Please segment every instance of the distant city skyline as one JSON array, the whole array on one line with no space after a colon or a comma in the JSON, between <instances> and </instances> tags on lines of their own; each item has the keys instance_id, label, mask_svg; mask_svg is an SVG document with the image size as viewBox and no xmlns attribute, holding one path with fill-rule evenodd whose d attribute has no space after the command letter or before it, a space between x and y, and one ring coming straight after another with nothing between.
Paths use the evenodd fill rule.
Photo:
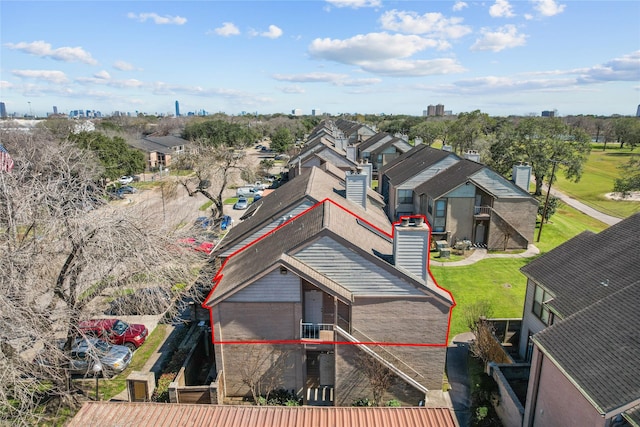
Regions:
<instances>
[{"instance_id":1,"label":"distant city skyline","mask_svg":"<svg viewBox=\"0 0 640 427\"><path fill-rule=\"evenodd\" d=\"M46 116L56 105L60 114L88 108L108 115L116 111L175 115L175 100L179 100L181 113L207 111L238 115L244 111L262 114L321 111L334 116L341 113L421 115L431 104L442 104L454 114L478 109L493 116L540 114L541 110L556 111L559 116L582 114L611 115L634 115L640 100L640 39L637 35L640 1L523 0L455 1L352 0L278 1L170 1L138 2L0 1L0 97L8 112Z\"/></svg>"}]
</instances>

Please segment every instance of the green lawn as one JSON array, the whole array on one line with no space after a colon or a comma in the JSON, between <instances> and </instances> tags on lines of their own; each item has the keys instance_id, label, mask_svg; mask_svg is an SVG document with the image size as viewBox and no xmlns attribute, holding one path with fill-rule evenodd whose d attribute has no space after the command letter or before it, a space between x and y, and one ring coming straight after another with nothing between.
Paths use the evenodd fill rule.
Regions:
<instances>
[{"instance_id":1,"label":"green lawn","mask_svg":"<svg viewBox=\"0 0 640 427\"><path fill-rule=\"evenodd\" d=\"M493 311L493 317L509 317L518 318L522 315L526 286L526 279L519 269L531 259L515 258L495 258L482 260L469 266L447 267L431 266L431 271L438 284L452 293L457 304L453 311L449 339L453 339L458 334L467 331L464 320L464 315L465 308L477 301L490 300ZM590 230L596 233L605 229L606 225L587 216L565 205L561 205L555 215L551 217L551 222L543 226L540 242L534 242L542 253L546 252L585 230ZM538 234L536 228L535 239Z\"/></svg>"},{"instance_id":2,"label":"green lawn","mask_svg":"<svg viewBox=\"0 0 640 427\"><path fill-rule=\"evenodd\" d=\"M592 150L579 183L569 182L562 173L557 174L557 180L551 187L559 190L604 213L621 218L625 218L636 212L640 212L640 202L608 200L604 195L613 191L614 180L620 177L618 166L628 162L631 155L640 155L638 151L633 152L627 149L619 149L616 144L615 148L610 146L603 152L601 146L595 146ZM544 190L546 191L546 184Z\"/></svg>"}]
</instances>

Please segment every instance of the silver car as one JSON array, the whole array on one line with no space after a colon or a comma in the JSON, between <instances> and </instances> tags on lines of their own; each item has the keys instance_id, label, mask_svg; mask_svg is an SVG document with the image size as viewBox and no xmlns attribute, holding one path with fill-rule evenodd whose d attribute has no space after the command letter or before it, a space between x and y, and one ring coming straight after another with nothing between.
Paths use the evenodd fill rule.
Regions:
<instances>
[{"instance_id":1,"label":"silver car","mask_svg":"<svg viewBox=\"0 0 640 427\"><path fill-rule=\"evenodd\" d=\"M98 361L100 369L96 370L106 377L110 377L124 371L130 364L132 357L132 352L128 347L112 344L96 338L88 338L77 340L71 351L69 365L69 372L72 374L87 375L93 375L96 371L94 368Z\"/></svg>"}]
</instances>

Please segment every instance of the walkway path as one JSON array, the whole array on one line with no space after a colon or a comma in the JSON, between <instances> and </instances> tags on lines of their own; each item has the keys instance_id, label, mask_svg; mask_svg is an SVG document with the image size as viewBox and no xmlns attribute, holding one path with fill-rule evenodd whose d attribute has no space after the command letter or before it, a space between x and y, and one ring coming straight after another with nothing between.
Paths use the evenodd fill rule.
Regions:
<instances>
[{"instance_id":1,"label":"walkway path","mask_svg":"<svg viewBox=\"0 0 640 427\"><path fill-rule=\"evenodd\" d=\"M488 253L487 249L476 248L470 256L460 261L444 262L432 260L430 262L430 266L441 266L448 267L470 265L487 258L528 258L540 253L539 249L531 243L526 251L519 253Z\"/></svg>"},{"instance_id":2,"label":"walkway path","mask_svg":"<svg viewBox=\"0 0 640 427\"><path fill-rule=\"evenodd\" d=\"M558 198L570 206L589 216L609 225L615 225L623 219L615 217L603 213L586 205L583 203L559 191L552 188L551 191L551 195Z\"/></svg>"}]
</instances>

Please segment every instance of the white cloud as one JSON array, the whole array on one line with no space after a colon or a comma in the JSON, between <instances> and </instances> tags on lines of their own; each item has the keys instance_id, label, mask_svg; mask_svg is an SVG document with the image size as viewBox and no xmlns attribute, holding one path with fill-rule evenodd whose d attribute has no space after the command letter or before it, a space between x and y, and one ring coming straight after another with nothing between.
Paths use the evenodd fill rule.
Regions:
<instances>
[{"instance_id":1,"label":"white cloud","mask_svg":"<svg viewBox=\"0 0 640 427\"><path fill-rule=\"evenodd\" d=\"M312 72L314 73L292 74L275 74L272 76L275 80L282 81L302 83L332 82L347 79L349 75L343 74L332 73L328 73Z\"/></svg>"},{"instance_id":2,"label":"white cloud","mask_svg":"<svg viewBox=\"0 0 640 427\"><path fill-rule=\"evenodd\" d=\"M347 7L355 9L366 7L377 7L381 6L381 0L326 0L329 4L333 6L338 8L342 8Z\"/></svg>"},{"instance_id":3,"label":"white cloud","mask_svg":"<svg viewBox=\"0 0 640 427\"><path fill-rule=\"evenodd\" d=\"M455 3L452 9L454 11L459 11L469 6L468 5L466 2L462 1L459 1Z\"/></svg>"},{"instance_id":4,"label":"white cloud","mask_svg":"<svg viewBox=\"0 0 640 427\"><path fill-rule=\"evenodd\" d=\"M274 25L269 25L269 27L268 31L264 32L263 31L260 35L263 37L274 39L278 38L282 36L283 32L280 28Z\"/></svg>"},{"instance_id":5,"label":"white cloud","mask_svg":"<svg viewBox=\"0 0 640 427\"><path fill-rule=\"evenodd\" d=\"M107 80L111 79L111 76L105 69L94 74L94 77L100 79Z\"/></svg>"},{"instance_id":6,"label":"white cloud","mask_svg":"<svg viewBox=\"0 0 640 427\"><path fill-rule=\"evenodd\" d=\"M566 6L566 5L562 4L558 4L555 0L531 0L534 4L534 9L538 11L541 15L549 17L554 16L563 12Z\"/></svg>"},{"instance_id":7,"label":"white cloud","mask_svg":"<svg viewBox=\"0 0 640 427\"><path fill-rule=\"evenodd\" d=\"M619 58L615 58L609 61L581 71L582 75L579 80L584 83L591 83L607 81L640 81L640 50Z\"/></svg>"},{"instance_id":8,"label":"white cloud","mask_svg":"<svg viewBox=\"0 0 640 427\"><path fill-rule=\"evenodd\" d=\"M447 18L440 13L427 13L420 15L414 12L391 10L383 14L380 19L383 29L395 31L410 34L427 34L438 37L447 38L460 38L471 32L471 27L462 24L463 18Z\"/></svg>"},{"instance_id":9,"label":"white cloud","mask_svg":"<svg viewBox=\"0 0 640 427\"><path fill-rule=\"evenodd\" d=\"M454 60L449 58L442 58L430 60L411 60L393 59L360 64L361 68L365 71L381 75L396 77L413 77L433 75L440 75L458 73L466 71L461 65Z\"/></svg>"},{"instance_id":10,"label":"white cloud","mask_svg":"<svg viewBox=\"0 0 640 427\"><path fill-rule=\"evenodd\" d=\"M171 16L169 15L161 16L155 13L144 13L136 14L131 12L127 14L128 18L136 20L140 22L145 22L148 20L152 20L155 24L162 25L170 24L175 25L182 25L186 23L187 19L183 17L177 16Z\"/></svg>"},{"instance_id":11,"label":"white cloud","mask_svg":"<svg viewBox=\"0 0 640 427\"><path fill-rule=\"evenodd\" d=\"M214 29L215 34L222 36L227 37L240 34L240 30L233 23L229 22L224 22L222 26Z\"/></svg>"},{"instance_id":12,"label":"white cloud","mask_svg":"<svg viewBox=\"0 0 640 427\"><path fill-rule=\"evenodd\" d=\"M506 0L496 0L494 4L489 8L489 12L490 16L495 17L511 17L515 16L511 4Z\"/></svg>"},{"instance_id":13,"label":"white cloud","mask_svg":"<svg viewBox=\"0 0 640 427\"><path fill-rule=\"evenodd\" d=\"M52 49L52 45L41 40L29 43L25 42L21 42L16 44L10 43L4 44L10 49L17 50L37 56L67 62L82 62L91 65L96 65L97 61L92 58L91 54L85 51L80 47L63 47Z\"/></svg>"},{"instance_id":14,"label":"white cloud","mask_svg":"<svg viewBox=\"0 0 640 427\"><path fill-rule=\"evenodd\" d=\"M409 57L415 53L428 48L438 48L440 42L414 35L389 34L385 32L381 33L371 33L364 35L357 35L349 39L342 40L326 38L313 40L308 50L312 57L330 60L346 64L359 64L363 62Z\"/></svg>"},{"instance_id":15,"label":"white cloud","mask_svg":"<svg viewBox=\"0 0 640 427\"><path fill-rule=\"evenodd\" d=\"M15 86L11 83L7 81L1 80L0 83L0 89L8 89L13 87Z\"/></svg>"},{"instance_id":16,"label":"white cloud","mask_svg":"<svg viewBox=\"0 0 640 427\"><path fill-rule=\"evenodd\" d=\"M119 60L114 63L113 67L118 70L123 71L130 71L135 70L139 71L142 69L137 69L131 64L127 62L120 60Z\"/></svg>"},{"instance_id":17,"label":"white cloud","mask_svg":"<svg viewBox=\"0 0 640 427\"><path fill-rule=\"evenodd\" d=\"M58 84L66 83L68 81L66 75L62 71L52 70L12 70L12 74L18 77L25 78L47 81L48 82Z\"/></svg>"},{"instance_id":18,"label":"white cloud","mask_svg":"<svg viewBox=\"0 0 640 427\"><path fill-rule=\"evenodd\" d=\"M523 34L519 34L517 28L513 25L506 25L499 28L495 31L485 28L481 29L482 38L476 40L476 41L471 47L471 51L489 51L498 52L508 48L512 48L525 45L527 36Z\"/></svg>"},{"instance_id":19,"label":"white cloud","mask_svg":"<svg viewBox=\"0 0 640 427\"><path fill-rule=\"evenodd\" d=\"M354 79L345 74L312 72L314 73L293 74L289 75L280 74L276 74L272 76L275 80L302 83L329 83L335 86L348 86L353 87L374 85L380 83L382 79L376 78L370 78Z\"/></svg>"},{"instance_id":20,"label":"white cloud","mask_svg":"<svg viewBox=\"0 0 640 427\"><path fill-rule=\"evenodd\" d=\"M304 94L306 91L301 86L297 85L293 86L288 86L280 88L281 92L287 94Z\"/></svg>"}]
</instances>

